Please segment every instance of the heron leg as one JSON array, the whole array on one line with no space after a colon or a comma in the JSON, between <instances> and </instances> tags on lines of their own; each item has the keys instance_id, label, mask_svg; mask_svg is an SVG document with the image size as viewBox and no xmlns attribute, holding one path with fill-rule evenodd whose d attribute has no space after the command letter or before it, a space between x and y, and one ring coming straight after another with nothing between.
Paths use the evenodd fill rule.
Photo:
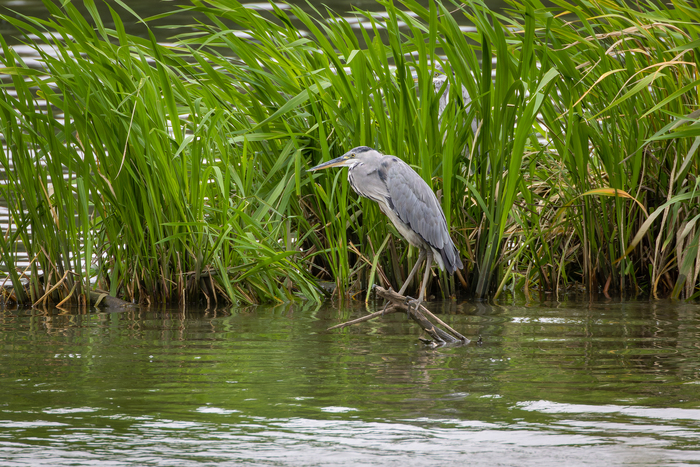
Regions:
<instances>
[{"instance_id":1,"label":"heron leg","mask_svg":"<svg viewBox=\"0 0 700 467\"><path fill-rule=\"evenodd\" d=\"M415 306L416 311L424 299L427 283L430 273L433 260L433 255L432 250L428 249L426 252L427 255L424 276L421 286L418 299L412 300L409 303L409 313L411 306Z\"/></svg>"},{"instance_id":2,"label":"heron leg","mask_svg":"<svg viewBox=\"0 0 700 467\"><path fill-rule=\"evenodd\" d=\"M404 292L408 285L411 281L415 275L422 262L426 256L426 252L424 248L420 248L419 256L415 264L402 286L398 293L399 295L403 295Z\"/></svg>"},{"instance_id":3,"label":"heron leg","mask_svg":"<svg viewBox=\"0 0 700 467\"><path fill-rule=\"evenodd\" d=\"M398 293L399 295L403 295L405 290L412 280L423 261L426 255L425 249L420 248L419 252L419 256L415 264L402 286ZM386 309L390 302L387 301L383 310L382 311L382 317Z\"/></svg>"},{"instance_id":4,"label":"heron leg","mask_svg":"<svg viewBox=\"0 0 700 467\"><path fill-rule=\"evenodd\" d=\"M428 250L427 255L425 271L423 281L421 286L418 300L419 304L424 300L427 283L430 273L433 260L433 255L432 250Z\"/></svg>"}]
</instances>

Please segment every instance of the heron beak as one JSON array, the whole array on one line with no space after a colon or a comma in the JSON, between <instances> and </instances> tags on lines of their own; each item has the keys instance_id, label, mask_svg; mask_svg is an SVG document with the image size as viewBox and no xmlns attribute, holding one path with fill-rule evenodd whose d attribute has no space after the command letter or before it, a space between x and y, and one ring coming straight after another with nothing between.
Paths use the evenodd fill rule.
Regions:
<instances>
[{"instance_id":1,"label":"heron beak","mask_svg":"<svg viewBox=\"0 0 700 467\"><path fill-rule=\"evenodd\" d=\"M348 158L347 154L339 157L306 170L309 172L333 167L344 166Z\"/></svg>"}]
</instances>

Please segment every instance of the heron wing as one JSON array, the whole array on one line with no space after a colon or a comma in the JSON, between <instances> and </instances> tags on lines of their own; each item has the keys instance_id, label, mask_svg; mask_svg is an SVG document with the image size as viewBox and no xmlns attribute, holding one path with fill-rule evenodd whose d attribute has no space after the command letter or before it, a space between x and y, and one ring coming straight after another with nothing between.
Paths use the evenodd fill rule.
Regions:
<instances>
[{"instance_id":1,"label":"heron wing","mask_svg":"<svg viewBox=\"0 0 700 467\"><path fill-rule=\"evenodd\" d=\"M402 221L423 238L423 240L438 251L442 250L447 245L452 243L448 232L444 214L435 195L428 185L413 169L400 159L387 155L384 159L389 159L387 168L386 185L393 204L394 210Z\"/></svg>"},{"instance_id":2,"label":"heron wing","mask_svg":"<svg viewBox=\"0 0 700 467\"><path fill-rule=\"evenodd\" d=\"M455 269L459 269L463 267L458 251L449 234L444 214L435 194L428 185L408 164L393 156L385 156L389 163L386 173L386 185L391 198L394 210L401 220L415 232L429 245L440 254L441 262L449 273L453 273Z\"/></svg>"}]
</instances>

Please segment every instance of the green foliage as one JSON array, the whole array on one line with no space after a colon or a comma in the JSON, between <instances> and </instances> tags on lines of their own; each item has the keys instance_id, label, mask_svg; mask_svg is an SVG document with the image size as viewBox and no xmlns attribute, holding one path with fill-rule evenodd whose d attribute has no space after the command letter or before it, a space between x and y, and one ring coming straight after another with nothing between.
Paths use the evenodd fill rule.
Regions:
<instances>
[{"instance_id":1,"label":"green foliage","mask_svg":"<svg viewBox=\"0 0 700 467\"><path fill-rule=\"evenodd\" d=\"M595 189L610 188L617 194L610 197L583 197L575 209L569 209L552 228L563 229L556 244L560 245L567 232L572 232L574 240L556 254L566 257L576 248L576 268L569 266L569 271L583 274L583 279L589 291L596 292L599 286L621 291L632 289L680 296L680 286L686 283L685 296L692 296L700 269L697 259L697 240L700 232L688 223L697 214L698 198L694 193L696 184L698 133L678 128L686 116L697 109L697 57L692 43L697 40L698 27L691 24L693 11L683 1L673 2L674 10L653 2L641 2L632 8L620 1L567 3L557 0L556 5L575 16L565 18L540 5L536 14L547 27L536 32L535 54L542 66L556 67L562 78L554 81L554 96L542 107L542 121L547 130L548 145L543 156L556 160L558 165L549 164L548 179L559 181L551 187L563 199L572 200ZM650 211L664 209L661 223L652 225L646 218L645 206ZM562 259L556 277L565 275L566 260ZM639 239L630 244L635 233Z\"/></svg>"},{"instance_id":2,"label":"green foliage","mask_svg":"<svg viewBox=\"0 0 700 467\"><path fill-rule=\"evenodd\" d=\"M222 300L256 303L262 300L290 300L294 287L306 296L319 298L310 276L295 264L294 236L299 235L285 223L294 185L288 165L267 166L269 159L252 143L233 144L231 135L241 134L241 121L248 125L246 115L207 91L187 73L190 67L181 54L155 42L126 35L119 16L113 12L114 30L106 29L88 1L94 29L69 2L61 10L49 2L45 4L53 13L52 20L15 20L15 26L38 37L32 44L41 56L44 70L38 71L23 65L21 60L3 40L5 73L12 74L13 84L3 88L1 125L10 153L2 157L9 180L2 189L32 263L31 300L36 302L62 280L54 298L55 302L73 292L76 298L91 286L91 280L114 295L144 302ZM274 157L294 158L294 140L287 140ZM48 113L38 111L40 99L46 99ZM13 254L5 256L11 271ZM45 274L42 282L35 273L40 269ZM3 244L5 254L11 245ZM72 290L74 280L80 288Z\"/></svg>"},{"instance_id":3,"label":"green foliage","mask_svg":"<svg viewBox=\"0 0 700 467\"><path fill-rule=\"evenodd\" d=\"M512 1L504 14L493 13L479 0L456 5L381 2L384 14L356 11L357 18L371 27L358 29L331 11L307 13L295 6L260 14L233 0L194 1L187 8L208 18L170 44L126 34L120 14L110 9L114 28L106 27L91 0L84 2L90 17L84 18L70 2L59 8L47 0L50 20L3 17L26 35L26 41L41 55L42 69L29 67L2 38L2 72L13 79L1 87L0 130L6 144L0 158L9 179L0 188L17 228L0 239L0 250L19 301L76 298L95 285L116 295L143 302L221 300L249 302L291 299L295 294L319 300L316 280L335 282L340 296L368 287L367 277L398 288L416 256L397 236L373 202L359 198L349 189L344 171L307 174L304 169L359 145L373 146L410 163L434 190L441 190L443 208L457 246L468 261L458 283L444 276L432 290L440 297L466 292L481 297L499 294L506 286L557 292L563 286L583 282L590 292L637 291L688 297L695 293L700 266L698 194L697 53L699 11L679 0L670 8L640 1L633 10L621 1L558 2L550 8L535 0ZM19 241L33 259L27 298L15 265ZM447 74L450 87L434 90L432 79L438 66ZM438 101L447 92L450 102L438 119ZM460 102L462 87L474 98L469 107ZM460 29L459 15L475 27ZM480 123L474 135L469 125L474 118Z\"/></svg>"}]
</instances>

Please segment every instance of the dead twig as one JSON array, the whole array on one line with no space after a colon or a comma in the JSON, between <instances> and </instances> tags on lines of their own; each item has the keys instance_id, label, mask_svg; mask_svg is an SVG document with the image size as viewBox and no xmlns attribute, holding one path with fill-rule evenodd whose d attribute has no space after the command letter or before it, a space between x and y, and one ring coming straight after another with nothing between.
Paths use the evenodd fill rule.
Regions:
<instances>
[{"instance_id":1,"label":"dead twig","mask_svg":"<svg viewBox=\"0 0 700 467\"><path fill-rule=\"evenodd\" d=\"M373 313L364 316L360 318L339 324L331 327L327 329L327 331L342 328L363 322L381 316L399 311L401 311L392 307L385 310Z\"/></svg>"}]
</instances>

